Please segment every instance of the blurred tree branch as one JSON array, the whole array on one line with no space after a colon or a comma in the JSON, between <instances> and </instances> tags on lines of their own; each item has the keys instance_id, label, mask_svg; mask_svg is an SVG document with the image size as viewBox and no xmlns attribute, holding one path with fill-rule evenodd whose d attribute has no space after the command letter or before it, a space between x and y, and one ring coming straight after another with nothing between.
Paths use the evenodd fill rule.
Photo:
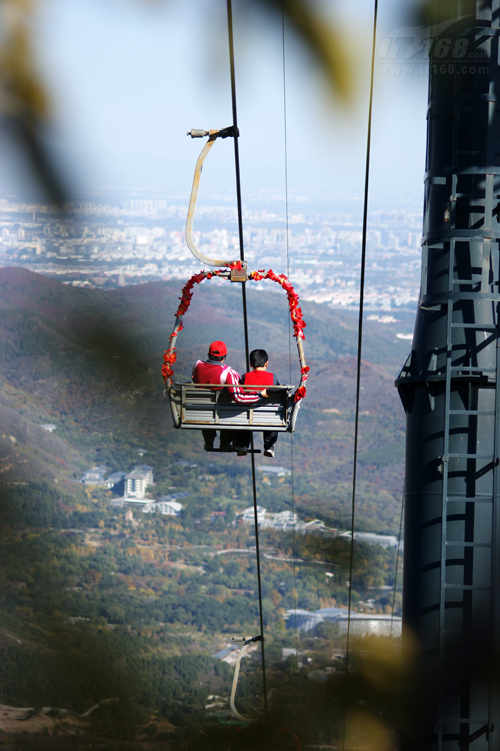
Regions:
<instances>
[{"instance_id":1,"label":"blurred tree branch","mask_svg":"<svg viewBox=\"0 0 500 751\"><path fill-rule=\"evenodd\" d=\"M309 0L256 0L256 4L284 16L325 74L333 92L342 100L346 100L352 95L353 87L352 67L350 63L350 52L344 36L337 24L330 22Z\"/></svg>"},{"instance_id":2,"label":"blurred tree branch","mask_svg":"<svg viewBox=\"0 0 500 751\"><path fill-rule=\"evenodd\" d=\"M50 201L56 204L62 204L67 198L67 190L52 158L45 147L41 135L49 117L49 100L45 86L38 73L33 48L32 16L34 8L33 0L3 0L0 7L2 15L3 41L0 47L0 113L5 130L13 139L17 140L33 172L38 178Z\"/></svg>"},{"instance_id":3,"label":"blurred tree branch","mask_svg":"<svg viewBox=\"0 0 500 751\"><path fill-rule=\"evenodd\" d=\"M68 188L64 183L53 157L45 145L42 134L50 119L50 98L46 82L39 75L34 53L33 15L37 4L35 0L0 0L0 9L3 31L0 46L0 114L4 128L19 144L31 168L51 202L61 206L68 198ZM353 54L338 24L327 19L316 4L308 0L245 0L252 5L277 16L285 18L323 72L332 91L341 101L345 101L352 95L353 87L351 58ZM425 15L426 0L415 0L417 8ZM137 0L144 3L152 0Z\"/></svg>"}]
</instances>

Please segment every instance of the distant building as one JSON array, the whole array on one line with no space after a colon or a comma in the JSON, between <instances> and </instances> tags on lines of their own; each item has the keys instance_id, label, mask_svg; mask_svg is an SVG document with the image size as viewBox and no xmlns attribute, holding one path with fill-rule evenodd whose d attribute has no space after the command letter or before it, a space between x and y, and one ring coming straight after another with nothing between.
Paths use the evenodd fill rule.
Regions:
<instances>
[{"instance_id":1,"label":"distant building","mask_svg":"<svg viewBox=\"0 0 500 751\"><path fill-rule=\"evenodd\" d=\"M156 501L147 502L143 509L143 513L160 513L164 515L179 516L184 506L176 499L183 497L189 497L191 493L183 492L173 494L159 497Z\"/></svg>"},{"instance_id":2,"label":"distant building","mask_svg":"<svg viewBox=\"0 0 500 751\"><path fill-rule=\"evenodd\" d=\"M283 661L287 659L287 658L291 656L295 656L299 658L300 659L302 659L304 654L303 650L298 650L295 648L282 648L282 659Z\"/></svg>"},{"instance_id":3,"label":"distant building","mask_svg":"<svg viewBox=\"0 0 500 751\"><path fill-rule=\"evenodd\" d=\"M113 492L119 495L123 495L124 491L126 473L122 471L116 471L110 474L106 480L107 487L113 490Z\"/></svg>"},{"instance_id":4,"label":"distant building","mask_svg":"<svg viewBox=\"0 0 500 751\"><path fill-rule=\"evenodd\" d=\"M300 534L311 534L329 537L337 537L338 530L334 528L329 528L323 521L316 519L309 522L299 522L296 527L296 531Z\"/></svg>"},{"instance_id":5,"label":"distant building","mask_svg":"<svg viewBox=\"0 0 500 751\"><path fill-rule=\"evenodd\" d=\"M176 501L164 501L157 503L159 513L166 515L178 516L184 507L182 504Z\"/></svg>"},{"instance_id":6,"label":"distant building","mask_svg":"<svg viewBox=\"0 0 500 751\"><path fill-rule=\"evenodd\" d=\"M400 616L363 614L352 611L349 618L348 609L334 608L324 608L314 612L303 610L287 610L287 628L294 629L305 632L314 631L320 623L328 621L339 626L339 635L347 634L348 625L351 636L362 636L375 635L400 637L402 632L402 620Z\"/></svg>"},{"instance_id":7,"label":"distant building","mask_svg":"<svg viewBox=\"0 0 500 751\"><path fill-rule=\"evenodd\" d=\"M373 545L375 544L380 545L385 548L398 546L398 539L396 536L388 535L382 535L371 533L355 533L355 540L369 544Z\"/></svg>"},{"instance_id":8,"label":"distant building","mask_svg":"<svg viewBox=\"0 0 500 751\"><path fill-rule=\"evenodd\" d=\"M152 508L147 510L151 512L161 513L162 515L179 516L183 508L184 508L182 504L176 501L159 501L153 504L152 503Z\"/></svg>"},{"instance_id":9,"label":"distant building","mask_svg":"<svg viewBox=\"0 0 500 751\"><path fill-rule=\"evenodd\" d=\"M221 510L215 510L217 511L212 511L210 515L211 520L213 521L219 518L224 519L226 515L226 512Z\"/></svg>"},{"instance_id":10,"label":"distant building","mask_svg":"<svg viewBox=\"0 0 500 751\"><path fill-rule=\"evenodd\" d=\"M79 480L79 482L85 485L103 486L107 488L107 484L104 478L107 469L106 465L100 465L102 466L92 468L83 473Z\"/></svg>"},{"instance_id":11,"label":"distant building","mask_svg":"<svg viewBox=\"0 0 500 751\"><path fill-rule=\"evenodd\" d=\"M291 474L291 470L280 466L261 466L257 468L257 471L261 472L265 475L281 477L284 477Z\"/></svg>"},{"instance_id":12,"label":"distant building","mask_svg":"<svg viewBox=\"0 0 500 751\"><path fill-rule=\"evenodd\" d=\"M227 663L230 665L235 665L237 660L241 644L231 644L231 645L211 656L216 659L218 659ZM248 646L245 653L243 655L243 659L249 657L251 652L255 651L260 646L256 643Z\"/></svg>"},{"instance_id":13,"label":"distant building","mask_svg":"<svg viewBox=\"0 0 500 751\"><path fill-rule=\"evenodd\" d=\"M125 478L129 476L124 471L115 471L105 478L108 468L105 464L91 468L83 473L79 480L82 484L100 486L113 490L115 494L119 494L123 495L125 487Z\"/></svg>"},{"instance_id":14,"label":"distant building","mask_svg":"<svg viewBox=\"0 0 500 751\"><path fill-rule=\"evenodd\" d=\"M145 464L139 464L134 466L134 470L138 470L147 473L149 478L149 484L153 484L153 466Z\"/></svg>"},{"instance_id":15,"label":"distant building","mask_svg":"<svg viewBox=\"0 0 500 751\"><path fill-rule=\"evenodd\" d=\"M287 627L295 630L308 632L313 630L323 619L316 613L301 609L297 609L295 610L290 610L286 611L286 623Z\"/></svg>"},{"instance_id":16,"label":"distant building","mask_svg":"<svg viewBox=\"0 0 500 751\"><path fill-rule=\"evenodd\" d=\"M298 521L298 515L294 512L288 510L283 512L275 514L270 522L269 526L273 529L283 531L293 531Z\"/></svg>"},{"instance_id":17,"label":"distant building","mask_svg":"<svg viewBox=\"0 0 500 751\"><path fill-rule=\"evenodd\" d=\"M41 424L40 427L45 430L49 432L53 432L56 428L57 426L54 424Z\"/></svg>"},{"instance_id":18,"label":"distant building","mask_svg":"<svg viewBox=\"0 0 500 751\"><path fill-rule=\"evenodd\" d=\"M337 530L328 527L321 521L317 519L309 522L300 522L296 512L288 510L273 514L268 512L264 507L257 506L257 520L259 528L286 532L295 531L302 534L313 534L331 537L337 537ZM254 514L254 508L253 506L246 508L241 514L242 524L253 525L255 521Z\"/></svg>"},{"instance_id":19,"label":"distant building","mask_svg":"<svg viewBox=\"0 0 500 751\"><path fill-rule=\"evenodd\" d=\"M354 540L358 542L363 542L372 545L379 545L385 548L398 546L398 539L396 536L388 535L381 535L374 533L370 533L354 532ZM340 537L344 537L351 539L352 534L350 530L337 535Z\"/></svg>"},{"instance_id":20,"label":"distant building","mask_svg":"<svg viewBox=\"0 0 500 751\"><path fill-rule=\"evenodd\" d=\"M242 520L243 524L249 525L254 524L255 518L254 507L252 506L245 509L242 513ZM257 506L257 520L259 527L264 520L266 516L266 509L260 506Z\"/></svg>"},{"instance_id":21,"label":"distant building","mask_svg":"<svg viewBox=\"0 0 500 751\"><path fill-rule=\"evenodd\" d=\"M136 465L132 471L125 476L124 499L132 499L140 501L145 501L146 488L153 483L153 467L146 465Z\"/></svg>"}]
</instances>

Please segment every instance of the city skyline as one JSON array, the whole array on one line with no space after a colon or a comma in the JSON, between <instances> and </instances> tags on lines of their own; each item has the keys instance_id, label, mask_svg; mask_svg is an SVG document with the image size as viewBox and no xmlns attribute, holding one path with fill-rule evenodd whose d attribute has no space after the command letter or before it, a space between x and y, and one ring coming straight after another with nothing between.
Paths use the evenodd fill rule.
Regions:
<instances>
[{"instance_id":1,"label":"city skyline","mask_svg":"<svg viewBox=\"0 0 500 751\"><path fill-rule=\"evenodd\" d=\"M160 198L135 198L119 203L110 204L87 201L73 205L67 215L54 213L49 206L18 204L0 198L0 265L19 265L75 286L106 288L154 281L185 280L200 270L200 264L191 254L185 242L184 229L187 205ZM289 202L288 231L280 200L245 206L243 211L245 258L251 268L270 268L289 276L302 299L346 310L357 310L359 306L359 281L362 235L361 213L357 204L339 202L334 213L318 206L314 200ZM416 206L372 210L368 216L365 310L375 320L384 323L395 321L388 313L405 314L405 320L415 311L418 301L421 259L421 213ZM239 257L239 240L236 210L232 205L215 203L200 207L195 222L194 239L201 252L210 257L225 255ZM401 335L409 336L406 326Z\"/></svg>"}]
</instances>

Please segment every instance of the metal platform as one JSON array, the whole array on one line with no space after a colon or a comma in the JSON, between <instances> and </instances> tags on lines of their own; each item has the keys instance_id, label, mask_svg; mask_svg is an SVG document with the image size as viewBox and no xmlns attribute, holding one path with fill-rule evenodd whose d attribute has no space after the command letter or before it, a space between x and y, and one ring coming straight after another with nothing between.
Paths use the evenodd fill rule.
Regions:
<instances>
[{"instance_id":1,"label":"metal platform","mask_svg":"<svg viewBox=\"0 0 500 751\"><path fill-rule=\"evenodd\" d=\"M208 453L237 453L242 450L235 448L225 449L217 448L213 448L209 449L205 447L205 451ZM255 449L245 448L245 454L260 454L262 453L260 449Z\"/></svg>"},{"instance_id":2,"label":"metal platform","mask_svg":"<svg viewBox=\"0 0 500 751\"><path fill-rule=\"evenodd\" d=\"M301 401L295 402L292 395L295 388L287 385L272 387L266 386L269 396L251 404L242 404L235 401L229 391L230 386L223 387L219 384L195 384L191 383L176 383L167 390L175 428L194 429L211 428L219 430L244 430L286 432L293 432ZM260 387L253 385L248 390L253 392ZM239 385L240 390L246 387Z\"/></svg>"}]
</instances>

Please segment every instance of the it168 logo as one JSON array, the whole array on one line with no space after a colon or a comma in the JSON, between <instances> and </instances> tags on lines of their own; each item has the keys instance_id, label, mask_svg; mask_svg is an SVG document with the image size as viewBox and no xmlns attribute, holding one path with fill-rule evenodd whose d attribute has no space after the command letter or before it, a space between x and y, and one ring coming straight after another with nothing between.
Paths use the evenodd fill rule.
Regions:
<instances>
[{"instance_id":1,"label":"it168 logo","mask_svg":"<svg viewBox=\"0 0 500 751\"><path fill-rule=\"evenodd\" d=\"M380 42L378 58L379 62L388 63L419 64L428 62L429 58L433 60L465 61L484 60L488 58L488 54L485 49L475 45L473 39L472 28L468 22L469 16L428 27L407 27L395 29Z\"/></svg>"}]
</instances>

